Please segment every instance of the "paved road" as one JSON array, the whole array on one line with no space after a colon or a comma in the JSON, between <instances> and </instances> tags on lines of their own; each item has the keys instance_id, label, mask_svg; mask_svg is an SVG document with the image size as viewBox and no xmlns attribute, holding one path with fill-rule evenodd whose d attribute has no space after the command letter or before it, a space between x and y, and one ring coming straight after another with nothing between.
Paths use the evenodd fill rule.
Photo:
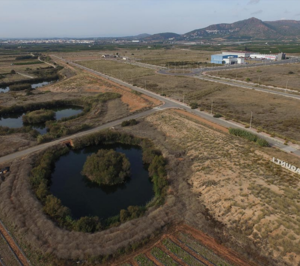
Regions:
<instances>
[{"instance_id":1,"label":"paved road","mask_svg":"<svg viewBox=\"0 0 300 266\"><path fill-rule=\"evenodd\" d=\"M119 84L130 88L136 91L140 92L157 99L164 103L162 106L154 108L154 109L139 113L99 126L90 130L85 131L66 137L47 143L43 144L21 151L6 156L0 157L0 164L10 160L22 157L27 155L47 148L51 146L55 145L64 141L89 134L121 124L124 120L135 119L147 116L160 110L163 110L169 108L178 108L183 109L187 111L214 123L218 124L227 128L241 128L248 131L255 132L250 129L245 129L243 126L233 122L224 120L223 119L215 118L210 114L203 112L199 110L193 110L188 106L182 103L166 97L161 96L157 94L138 87L136 87L123 81L106 75L75 63L65 60L53 55L55 57L68 63L69 64L85 70L95 74L113 81ZM292 152L300 156L300 150L296 147L288 146L283 144L283 142L274 138L270 137L263 133L254 133L265 139L273 146L287 152Z\"/></svg>"}]
</instances>

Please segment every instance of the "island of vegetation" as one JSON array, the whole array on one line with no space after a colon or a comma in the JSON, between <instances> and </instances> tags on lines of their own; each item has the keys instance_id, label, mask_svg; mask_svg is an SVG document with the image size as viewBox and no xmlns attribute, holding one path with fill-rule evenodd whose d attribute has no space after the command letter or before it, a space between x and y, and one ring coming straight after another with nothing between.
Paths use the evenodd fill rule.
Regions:
<instances>
[{"instance_id":1,"label":"island of vegetation","mask_svg":"<svg viewBox=\"0 0 300 266\"><path fill-rule=\"evenodd\" d=\"M55 120L55 112L51 110L39 109L41 110L37 110L30 112L29 112L22 116L22 121L23 119L24 124L28 124L43 123L50 120Z\"/></svg>"},{"instance_id":2,"label":"island of vegetation","mask_svg":"<svg viewBox=\"0 0 300 266\"><path fill-rule=\"evenodd\" d=\"M111 149L107 150L100 149L98 152L88 157L83 167L82 174L86 176L89 180L98 184L99 185L114 185L124 183L125 179L130 173L130 163L124 154L115 151Z\"/></svg>"}]
</instances>

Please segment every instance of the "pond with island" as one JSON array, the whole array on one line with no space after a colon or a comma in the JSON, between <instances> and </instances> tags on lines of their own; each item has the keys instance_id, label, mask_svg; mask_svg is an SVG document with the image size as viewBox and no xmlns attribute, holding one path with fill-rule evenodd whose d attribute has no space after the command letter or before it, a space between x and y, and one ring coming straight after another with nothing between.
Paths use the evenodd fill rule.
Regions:
<instances>
[{"instance_id":1,"label":"pond with island","mask_svg":"<svg viewBox=\"0 0 300 266\"><path fill-rule=\"evenodd\" d=\"M45 81L37 83L31 84L31 88L34 89L42 87L57 81L58 80L54 80L52 81ZM0 93L3 92L1 93L6 93L10 91L9 86L1 87L0 85Z\"/></svg>"},{"instance_id":2,"label":"pond with island","mask_svg":"<svg viewBox=\"0 0 300 266\"><path fill-rule=\"evenodd\" d=\"M0 116L0 126L12 128L20 128L24 126L23 119L22 121L22 116L26 114L22 112L20 113L13 113L5 115ZM51 108L55 113L55 119L58 120L80 114L83 110L81 107L74 106L71 106L67 107L55 108ZM47 133L47 129L45 123L40 123L38 124L30 124L31 127L36 130L42 135L46 134Z\"/></svg>"},{"instance_id":3,"label":"pond with island","mask_svg":"<svg viewBox=\"0 0 300 266\"><path fill-rule=\"evenodd\" d=\"M154 197L153 184L149 178L149 174L142 160L142 149L138 146L117 143L113 144L104 144L86 147L78 150L70 150L69 153L62 156L56 161L51 180L50 191L53 195L61 200L62 204L70 209L72 214L73 218L78 219L84 216L97 216L104 219L118 215L122 209L126 209L130 206L145 206ZM130 175L123 184L110 186L100 185L93 183L81 173L88 156L96 153L100 149L112 149L117 152L123 153L128 159L130 163Z\"/></svg>"}]
</instances>

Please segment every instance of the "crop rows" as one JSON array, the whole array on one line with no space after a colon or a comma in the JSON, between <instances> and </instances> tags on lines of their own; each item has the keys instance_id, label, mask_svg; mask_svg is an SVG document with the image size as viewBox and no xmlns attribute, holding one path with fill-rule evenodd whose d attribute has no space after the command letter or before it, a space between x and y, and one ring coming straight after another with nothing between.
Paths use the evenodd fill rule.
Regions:
<instances>
[{"instance_id":1,"label":"crop rows","mask_svg":"<svg viewBox=\"0 0 300 266\"><path fill-rule=\"evenodd\" d=\"M205 264L204 264L187 252L168 239L164 239L162 242L165 247L187 264L191 266L205 266Z\"/></svg>"},{"instance_id":2,"label":"crop rows","mask_svg":"<svg viewBox=\"0 0 300 266\"><path fill-rule=\"evenodd\" d=\"M136 257L135 258L135 259L140 266L155 266L155 264L143 254L141 254Z\"/></svg>"},{"instance_id":3,"label":"crop rows","mask_svg":"<svg viewBox=\"0 0 300 266\"><path fill-rule=\"evenodd\" d=\"M213 264L217 266L232 266L232 265L222 259L208 249L203 246L194 240L189 237L185 234L180 232L178 235L178 239L189 248L207 260Z\"/></svg>"},{"instance_id":4,"label":"crop rows","mask_svg":"<svg viewBox=\"0 0 300 266\"><path fill-rule=\"evenodd\" d=\"M151 253L155 258L166 266L175 266L180 265L176 262L168 255L163 251L160 249L156 247L154 247L151 252Z\"/></svg>"}]
</instances>

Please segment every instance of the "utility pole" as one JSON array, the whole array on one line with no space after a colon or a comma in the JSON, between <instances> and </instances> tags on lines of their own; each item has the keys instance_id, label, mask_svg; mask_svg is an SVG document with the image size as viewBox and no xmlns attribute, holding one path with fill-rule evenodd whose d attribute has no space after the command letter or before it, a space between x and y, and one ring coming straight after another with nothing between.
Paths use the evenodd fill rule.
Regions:
<instances>
[{"instance_id":1,"label":"utility pole","mask_svg":"<svg viewBox=\"0 0 300 266\"><path fill-rule=\"evenodd\" d=\"M211 114L213 114L213 104L214 102L212 100L211 109Z\"/></svg>"},{"instance_id":2,"label":"utility pole","mask_svg":"<svg viewBox=\"0 0 300 266\"><path fill-rule=\"evenodd\" d=\"M183 95L183 104L184 102L184 93Z\"/></svg>"},{"instance_id":3,"label":"utility pole","mask_svg":"<svg viewBox=\"0 0 300 266\"><path fill-rule=\"evenodd\" d=\"M252 124L253 116L253 112L251 111L250 125L250 128L252 128Z\"/></svg>"},{"instance_id":4,"label":"utility pole","mask_svg":"<svg viewBox=\"0 0 300 266\"><path fill-rule=\"evenodd\" d=\"M285 93L287 90L287 85L288 87L289 78L286 83L286 89Z\"/></svg>"}]
</instances>

